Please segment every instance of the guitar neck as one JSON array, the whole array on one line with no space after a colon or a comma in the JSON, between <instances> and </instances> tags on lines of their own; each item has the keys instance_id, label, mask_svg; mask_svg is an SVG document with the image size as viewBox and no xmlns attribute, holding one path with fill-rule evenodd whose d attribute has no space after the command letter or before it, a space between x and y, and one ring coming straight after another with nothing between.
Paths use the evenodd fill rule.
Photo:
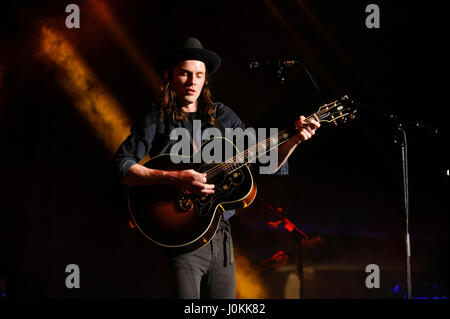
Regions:
<instances>
[{"instance_id":1,"label":"guitar neck","mask_svg":"<svg viewBox=\"0 0 450 319\"><path fill-rule=\"evenodd\" d=\"M288 139L297 134L297 129L293 127L291 128L285 129L262 141L231 158L225 161L225 167L235 170L248 163L252 163L259 157L263 155L285 143ZM306 125L314 119L318 122L328 122L337 125L337 120L341 120L342 122L346 122L348 118L353 119L357 110L354 107L354 102L346 95L339 99L321 106L318 111L305 118ZM243 163L243 165L239 165L235 168L234 163Z\"/></svg>"},{"instance_id":2,"label":"guitar neck","mask_svg":"<svg viewBox=\"0 0 450 319\"><path fill-rule=\"evenodd\" d=\"M283 144L292 137L297 134L298 130L292 127L292 128L285 129L277 133L262 141L242 152L238 154L234 157L226 161L230 163L252 163L259 157L278 147ZM315 113L305 118L305 123L310 123L311 119L319 120Z\"/></svg>"}]
</instances>

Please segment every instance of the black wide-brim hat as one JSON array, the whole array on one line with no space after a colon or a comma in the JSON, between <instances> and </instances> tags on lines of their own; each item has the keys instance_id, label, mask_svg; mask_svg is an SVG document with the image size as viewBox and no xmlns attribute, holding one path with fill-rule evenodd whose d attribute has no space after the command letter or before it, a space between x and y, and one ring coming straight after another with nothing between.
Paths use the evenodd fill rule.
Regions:
<instances>
[{"instance_id":1,"label":"black wide-brim hat","mask_svg":"<svg viewBox=\"0 0 450 319\"><path fill-rule=\"evenodd\" d=\"M170 70L180 62L187 60L198 60L205 63L207 73L212 74L218 70L221 64L221 59L215 52L205 49L199 40L195 38L186 36L177 41L177 43L173 47L161 55L157 59L156 66L159 73L163 74L164 70Z\"/></svg>"}]
</instances>

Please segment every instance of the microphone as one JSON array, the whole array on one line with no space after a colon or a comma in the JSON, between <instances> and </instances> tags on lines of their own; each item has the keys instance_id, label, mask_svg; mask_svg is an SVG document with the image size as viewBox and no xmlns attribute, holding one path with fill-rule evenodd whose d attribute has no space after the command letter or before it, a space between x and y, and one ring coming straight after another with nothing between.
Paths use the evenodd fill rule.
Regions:
<instances>
[{"instance_id":1,"label":"microphone","mask_svg":"<svg viewBox=\"0 0 450 319\"><path fill-rule=\"evenodd\" d=\"M267 62L256 61L250 62L249 67L250 70L264 69L268 68L279 67L293 67L293 66L302 64L301 62L293 60L277 60L275 61L265 61Z\"/></svg>"}]
</instances>

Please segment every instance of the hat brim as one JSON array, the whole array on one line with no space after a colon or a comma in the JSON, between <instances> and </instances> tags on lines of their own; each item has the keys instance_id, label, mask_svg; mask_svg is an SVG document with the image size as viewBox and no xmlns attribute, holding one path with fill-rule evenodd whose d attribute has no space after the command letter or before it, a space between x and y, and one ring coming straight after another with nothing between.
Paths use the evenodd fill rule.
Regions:
<instances>
[{"instance_id":1,"label":"hat brim","mask_svg":"<svg viewBox=\"0 0 450 319\"><path fill-rule=\"evenodd\" d=\"M197 60L201 61L205 63L207 73L212 74L216 72L219 68L221 64L221 60L219 56L214 52L206 49L196 48L184 48L171 51L163 55L159 58L157 63L159 72L162 74L164 70L168 70L172 68L177 64L182 61L189 60Z\"/></svg>"}]
</instances>

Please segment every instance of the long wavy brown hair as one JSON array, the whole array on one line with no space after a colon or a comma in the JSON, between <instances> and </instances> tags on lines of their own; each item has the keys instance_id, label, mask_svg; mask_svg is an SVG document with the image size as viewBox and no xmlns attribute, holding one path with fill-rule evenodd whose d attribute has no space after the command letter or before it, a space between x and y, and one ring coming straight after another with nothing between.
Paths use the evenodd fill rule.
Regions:
<instances>
[{"instance_id":1,"label":"long wavy brown hair","mask_svg":"<svg viewBox=\"0 0 450 319\"><path fill-rule=\"evenodd\" d=\"M175 91L173 89L171 76L162 78L162 89L160 93L159 100L161 107L161 111L162 119L167 119L171 120L175 123L179 121L187 120L189 116L188 113L182 110L178 103ZM214 125L215 121L214 115L216 110L212 97L211 91L209 86L210 78L208 74L206 74L204 85L197 101L198 103L198 107L197 111L203 121L205 121L211 125ZM169 72L168 74L170 75L173 73Z\"/></svg>"}]
</instances>

